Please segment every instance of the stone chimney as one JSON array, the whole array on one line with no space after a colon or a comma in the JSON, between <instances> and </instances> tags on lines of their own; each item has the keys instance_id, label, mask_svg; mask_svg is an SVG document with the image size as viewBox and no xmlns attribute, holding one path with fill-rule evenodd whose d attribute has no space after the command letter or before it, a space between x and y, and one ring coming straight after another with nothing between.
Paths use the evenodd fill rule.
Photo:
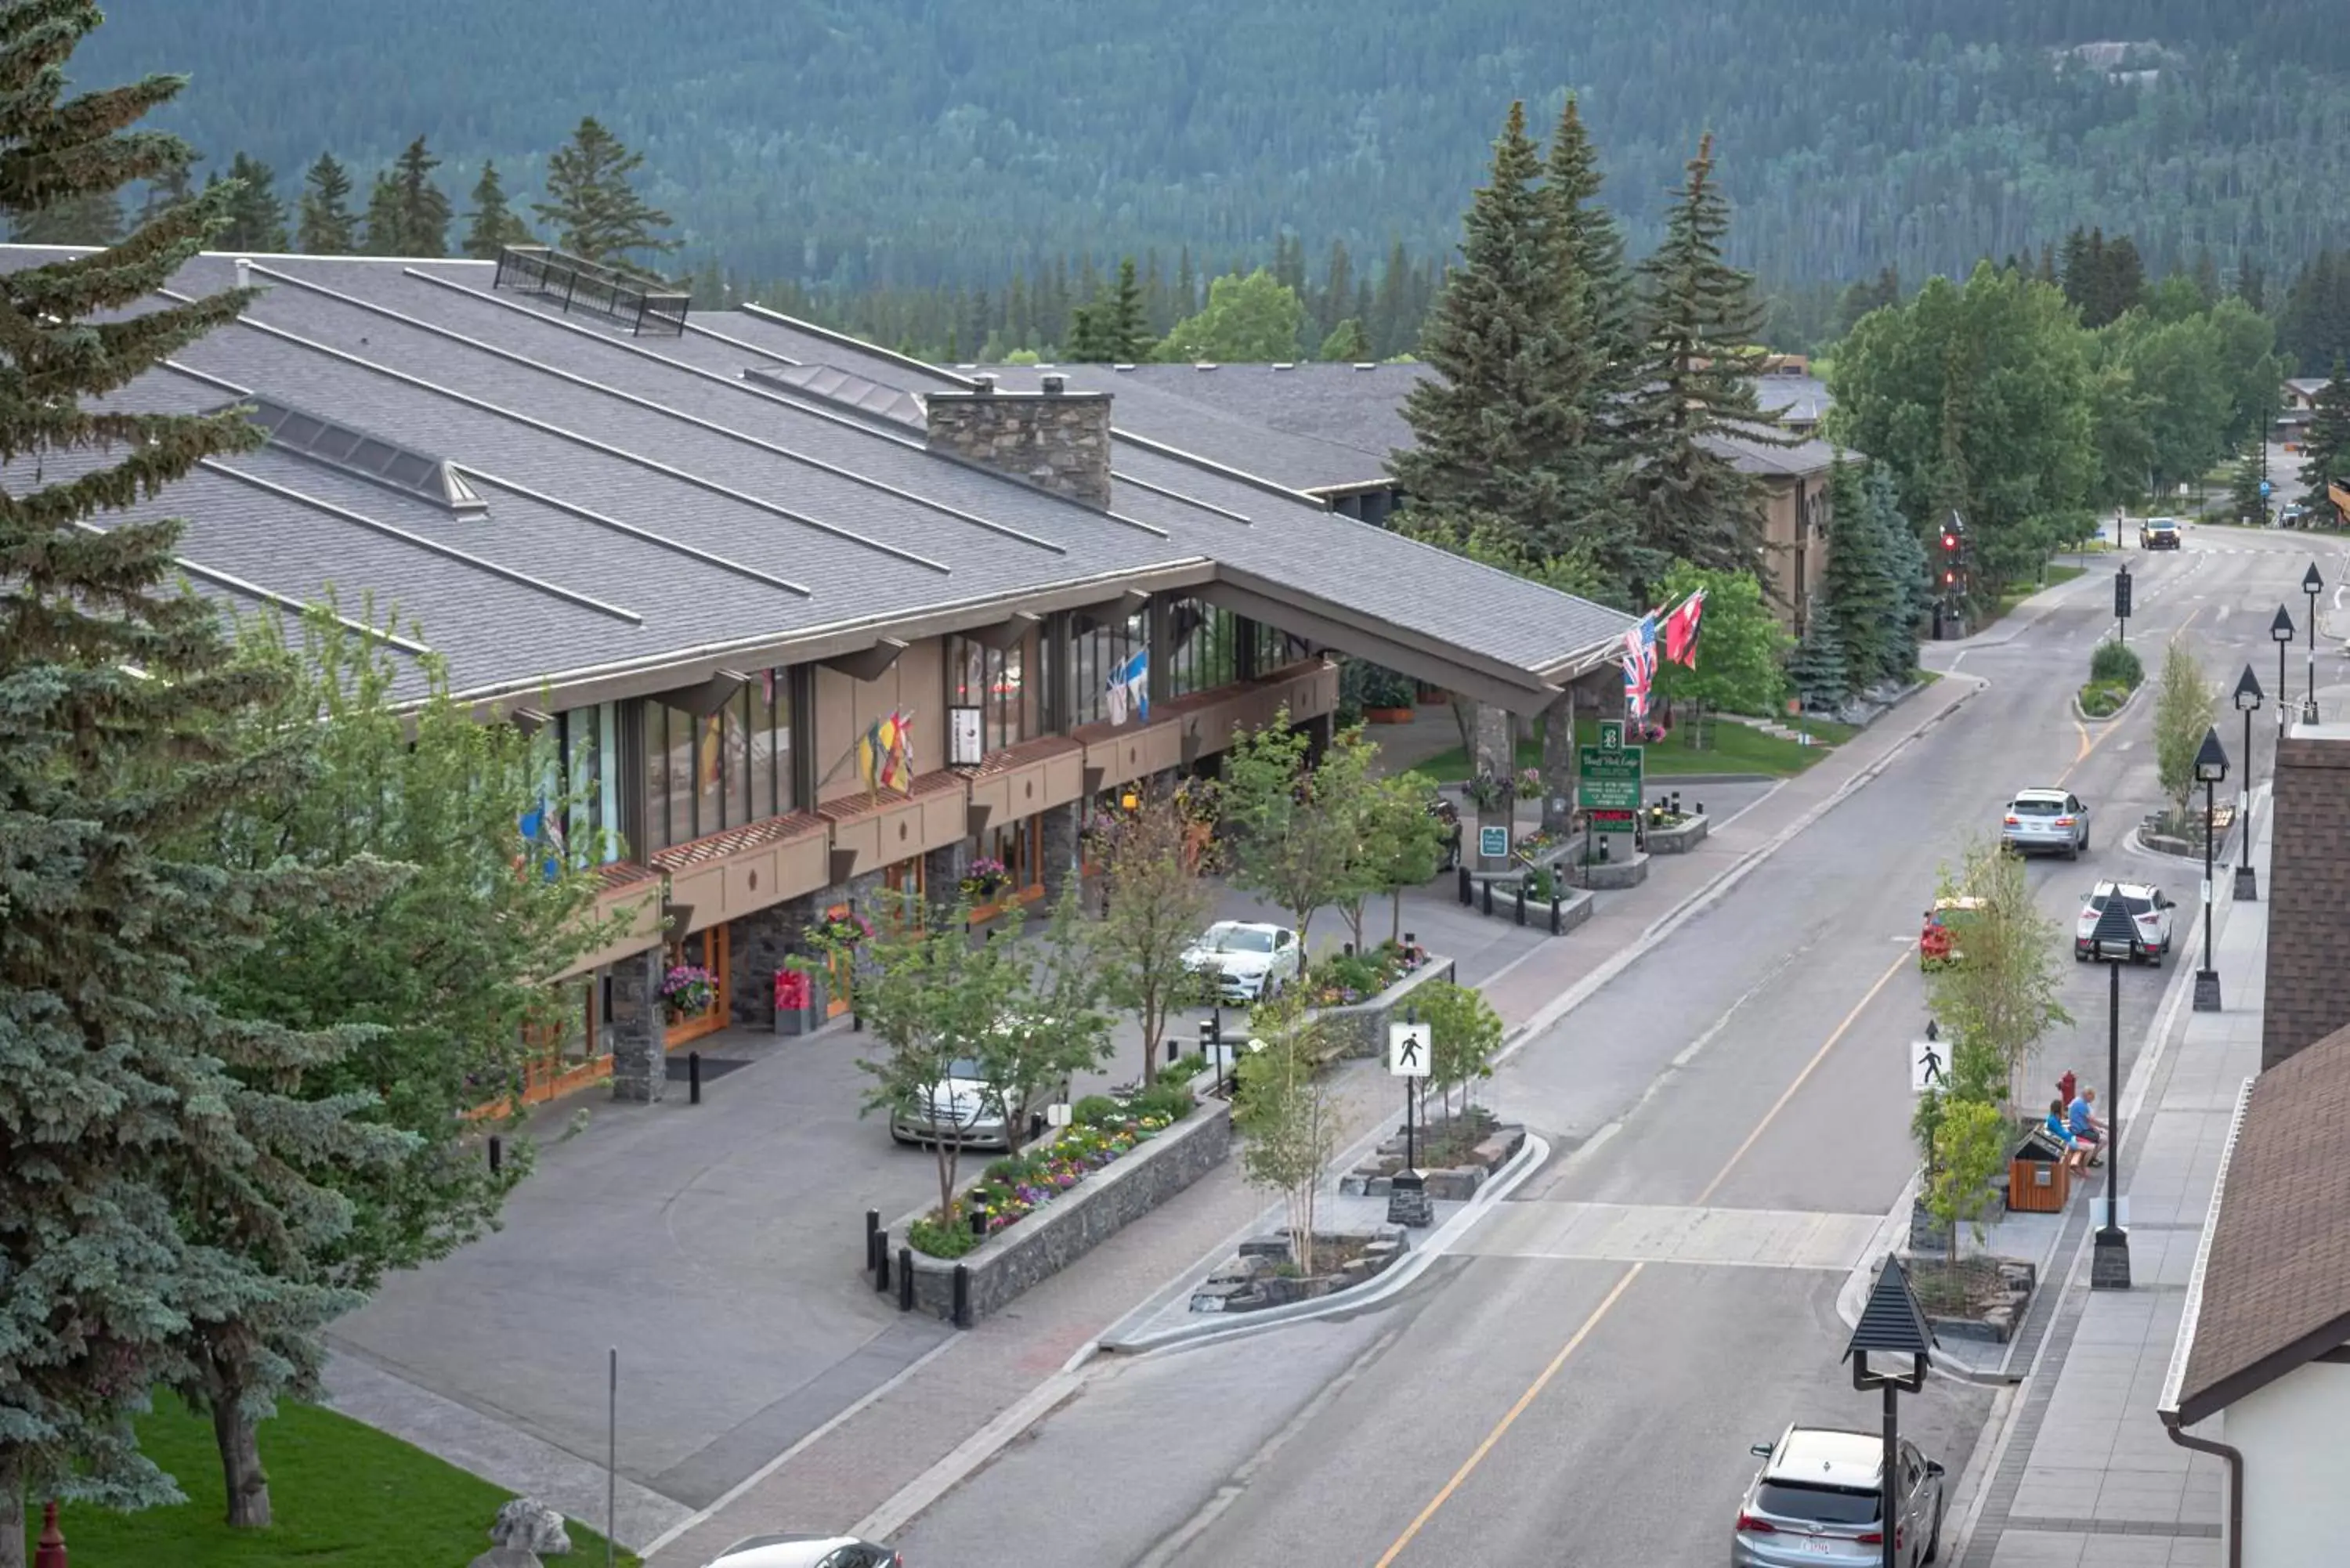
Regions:
<instances>
[{"instance_id":1,"label":"stone chimney","mask_svg":"<svg viewBox=\"0 0 2350 1568\"><path fill-rule=\"evenodd\" d=\"M2350 727L2296 725L2278 744L2274 768L2262 1062L2264 1071L2350 1023Z\"/></svg>"},{"instance_id":2,"label":"stone chimney","mask_svg":"<svg viewBox=\"0 0 2350 1568\"><path fill-rule=\"evenodd\" d=\"M1098 509L1107 510L1111 503L1111 395L1104 392L1070 392L1065 375L1048 372L1040 378L1041 390L1031 394L998 391L992 377L982 376L978 387L970 390L934 390L925 394L928 445Z\"/></svg>"}]
</instances>

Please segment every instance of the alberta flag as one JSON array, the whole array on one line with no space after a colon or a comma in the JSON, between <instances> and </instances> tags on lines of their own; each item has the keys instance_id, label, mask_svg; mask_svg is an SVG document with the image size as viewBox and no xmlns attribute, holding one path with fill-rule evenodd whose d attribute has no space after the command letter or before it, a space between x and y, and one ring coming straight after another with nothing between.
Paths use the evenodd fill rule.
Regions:
<instances>
[{"instance_id":1,"label":"alberta flag","mask_svg":"<svg viewBox=\"0 0 2350 1568\"><path fill-rule=\"evenodd\" d=\"M1130 710L1138 722L1147 722L1149 716L1148 681L1148 649L1136 651L1110 672L1106 688L1110 722L1114 724L1125 724Z\"/></svg>"}]
</instances>

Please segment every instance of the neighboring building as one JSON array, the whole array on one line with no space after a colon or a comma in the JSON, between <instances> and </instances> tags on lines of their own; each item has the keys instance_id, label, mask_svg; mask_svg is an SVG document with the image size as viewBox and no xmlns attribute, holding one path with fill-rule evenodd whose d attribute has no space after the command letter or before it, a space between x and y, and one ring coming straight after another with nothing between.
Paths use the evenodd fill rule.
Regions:
<instances>
[{"instance_id":1,"label":"neighboring building","mask_svg":"<svg viewBox=\"0 0 2350 1568\"><path fill-rule=\"evenodd\" d=\"M2275 439L2291 450L2298 450L2314 416L2317 399L2330 383L2329 378L2293 378L2284 382L2282 406L2275 419L2273 428Z\"/></svg>"},{"instance_id":2,"label":"neighboring building","mask_svg":"<svg viewBox=\"0 0 2350 1568\"><path fill-rule=\"evenodd\" d=\"M2269 914L2262 1061L2264 1069L2273 1068L2350 1022L2350 725L2295 725L2277 744L2272 787L2273 854L2268 880ZM2290 688L2301 682L2302 670L2294 669L2279 700L2293 703Z\"/></svg>"},{"instance_id":3,"label":"neighboring building","mask_svg":"<svg viewBox=\"0 0 2350 1568\"><path fill-rule=\"evenodd\" d=\"M1609 665L1627 618L1344 517L1251 466L1247 441L1193 455L1128 435L1109 397L1043 378L1024 395L945 372L763 309L704 313L592 265L526 246L493 263L203 255L174 282L185 293L249 282L262 292L245 314L122 392L121 407L189 411L248 404L270 434L264 449L212 461L131 517L184 517L183 570L198 590L242 612L296 611L330 593L415 684L419 659L437 655L463 701L553 736L580 805L565 837L601 864L605 909L629 916L629 932L568 978L570 1023L531 1080L534 1098L611 1073L617 1096L659 1098L666 1049L723 1025L770 1023L773 975L818 920L874 905L880 888L945 897L978 855L1005 862L1016 901L1054 895L1077 866L1086 812L1132 782L1211 769L1235 731L1281 711L1326 733L1341 650L1515 713L1540 713L1571 690L1621 691ZM909 722L905 791L870 789L854 760L860 739L895 714ZM707 1012L672 1019L657 997L665 963L704 965L720 981ZM1116 680L1139 654L1146 716ZM61 253L9 246L0 265L23 266Z\"/></svg>"},{"instance_id":4,"label":"neighboring building","mask_svg":"<svg viewBox=\"0 0 2350 1568\"><path fill-rule=\"evenodd\" d=\"M1383 524L1405 498L1387 474L1387 459L1416 439L1401 410L1411 387L1435 372L1425 364L1309 363L990 367L1006 386L1033 387L1041 374L1066 374L1075 384L1118 394L1121 429L1137 439L1273 478L1350 516ZM1766 582L1792 629L1800 636L1807 622L1809 603L1824 581L1828 517L1827 483L1835 451L1813 434L1833 399L1799 360L1786 359L1755 379L1762 408L1782 410L1790 433L1804 439L1789 449L1727 438L1717 443L1742 471L1758 478L1765 495Z\"/></svg>"},{"instance_id":5,"label":"neighboring building","mask_svg":"<svg viewBox=\"0 0 2350 1568\"><path fill-rule=\"evenodd\" d=\"M2162 1420L2191 1448L2215 1453L2230 1469L2222 1525L2224 1559L2233 1568L2327 1568L2343 1561L2341 1500L2350 1493L2350 1160L2344 1158L2345 1127L2350 1127L2350 1028L2306 1046L2244 1085L2226 1144L2211 1210L2189 1285L2178 1341L2161 1402ZM2275 867L2288 863L2280 818ZM2272 908L2272 934L2293 922Z\"/></svg>"}]
</instances>

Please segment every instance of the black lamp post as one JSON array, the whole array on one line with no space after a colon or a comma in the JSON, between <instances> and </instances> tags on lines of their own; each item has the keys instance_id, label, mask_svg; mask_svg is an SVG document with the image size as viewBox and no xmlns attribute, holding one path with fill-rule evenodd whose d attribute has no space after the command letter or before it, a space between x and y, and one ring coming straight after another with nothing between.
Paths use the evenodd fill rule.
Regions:
<instances>
[{"instance_id":1,"label":"black lamp post","mask_svg":"<svg viewBox=\"0 0 2350 1568\"><path fill-rule=\"evenodd\" d=\"M2302 713L2303 722L2314 725L2319 722L2314 697L2314 660L2317 623L2316 598L2325 585L2316 564L2314 560L2307 569L2302 583L2303 590L2308 598L2307 649L2307 689Z\"/></svg>"},{"instance_id":2,"label":"black lamp post","mask_svg":"<svg viewBox=\"0 0 2350 1568\"><path fill-rule=\"evenodd\" d=\"M2120 971L2145 945L2117 887L2109 896L2091 935L2092 955L2108 970L2108 1104L2105 1155L2107 1169L2106 1222L2095 1235L2091 1283L2093 1289L2126 1289L2131 1286L2127 1236L2120 1220L2119 1193L2122 1168L2119 1151L2118 1107L2121 1098L2119 1055ZM2199 1007L2202 981L2198 976Z\"/></svg>"},{"instance_id":3,"label":"black lamp post","mask_svg":"<svg viewBox=\"0 0 2350 1568\"><path fill-rule=\"evenodd\" d=\"M2199 1012L2216 1012L2221 1009L2220 979L2212 959L2214 823L2213 794L2217 784L2226 779L2230 763L2214 728L2210 728L2194 758L2194 775L2206 791L2205 864L2201 895L2203 934L2203 964L2195 977L2194 1009Z\"/></svg>"},{"instance_id":4,"label":"black lamp post","mask_svg":"<svg viewBox=\"0 0 2350 1568\"><path fill-rule=\"evenodd\" d=\"M2251 792L2252 715L2261 706L2264 696L2251 666L2247 663L2233 691L2234 705L2243 714L2245 769L2240 786L2240 833L2242 848L2235 873L2234 896L2235 901L2257 901L2256 873L2248 854L2251 838L2250 796Z\"/></svg>"},{"instance_id":5,"label":"black lamp post","mask_svg":"<svg viewBox=\"0 0 2350 1568\"><path fill-rule=\"evenodd\" d=\"M2287 696L2286 653L2296 636L2296 628L2287 607L2282 602L2272 622L2271 634L2278 649L2279 663L2279 695L2278 729L2280 736L2283 734L2286 724Z\"/></svg>"},{"instance_id":6,"label":"black lamp post","mask_svg":"<svg viewBox=\"0 0 2350 1568\"><path fill-rule=\"evenodd\" d=\"M1900 1391L1918 1392L1923 1386L1935 1338L1898 1260L1887 1257L1845 1353L1856 1391L1883 1390L1883 1440L1879 1531L1881 1568L1895 1568L1908 1544L1903 1538L1900 1479L1898 1397Z\"/></svg>"}]
</instances>

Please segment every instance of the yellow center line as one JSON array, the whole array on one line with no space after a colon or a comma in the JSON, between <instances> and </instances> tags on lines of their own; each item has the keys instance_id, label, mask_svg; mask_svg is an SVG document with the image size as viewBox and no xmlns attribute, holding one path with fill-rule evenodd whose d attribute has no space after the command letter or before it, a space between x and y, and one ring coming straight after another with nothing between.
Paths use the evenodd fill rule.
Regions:
<instances>
[{"instance_id":1,"label":"yellow center line","mask_svg":"<svg viewBox=\"0 0 2350 1568\"><path fill-rule=\"evenodd\" d=\"M1441 1488L1376 1563L1375 1568L1389 1568L1541 1394L1645 1269L1645 1262L1635 1262L1586 1317L1554 1357ZM1846 1015L1695 1200L1697 1207L1706 1204L1893 977L1910 961L1911 943Z\"/></svg>"},{"instance_id":2,"label":"yellow center line","mask_svg":"<svg viewBox=\"0 0 2350 1568\"><path fill-rule=\"evenodd\" d=\"M2109 723L2092 738L2085 728L2076 719L2075 726L2082 738L2082 745L2074 762L2057 779L2055 787L2064 788L2076 771L2094 751L2121 727L2116 723ZM2178 640L2186 632L2205 607L2199 607L2188 615L2166 640L2166 648Z\"/></svg>"},{"instance_id":3,"label":"yellow center line","mask_svg":"<svg viewBox=\"0 0 2350 1568\"><path fill-rule=\"evenodd\" d=\"M1520 1416L1526 1410L1646 1267L1644 1262L1635 1262L1580 1325L1550 1363L1377 1563L1374 1568L1388 1568L1478 1466Z\"/></svg>"}]
</instances>

